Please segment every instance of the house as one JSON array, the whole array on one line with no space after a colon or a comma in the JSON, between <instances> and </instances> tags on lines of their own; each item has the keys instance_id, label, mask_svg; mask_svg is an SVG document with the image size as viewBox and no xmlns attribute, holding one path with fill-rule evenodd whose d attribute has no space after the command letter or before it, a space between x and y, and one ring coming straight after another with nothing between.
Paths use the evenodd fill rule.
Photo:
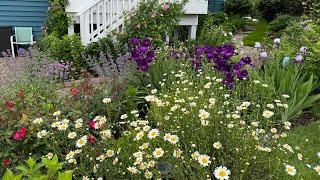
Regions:
<instances>
[{"instance_id":1,"label":"house","mask_svg":"<svg viewBox=\"0 0 320 180\"><path fill-rule=\"evenodd\" d=\"M84 44L96 41L100 38L103 37L111 31L121 29L123 24L123 13L132 10L136 7L140 0L69 0L69 5L66 9L66 12L74 19L68 30L70 35L75 32L75 26L79 33ZM0 0L0 27L33 27L33 34L38 38L41 34L41 28L44 22L48 8L48 0ZM184 14L180 21L180 25L189 27L190 32L189 37L195 40L199 15L214 11L218 11L222 9L224 0L189 0L184 9Z\"/></svg>"},{"instance_id":2,"label":"house","mask_svg":"<svg viewBox=\"0 0 320 180\"><path fill-rule=\"evenodd\" d=\"M0 0L0 27L33 27L33 34L38 37L41 35L41 28L45 20L46 15L48 8L48 0Z\"/></svg>"},{"instance_id":3,"label":"house","mask_svg":"<svg viewBox=\"0 0 320 180\"><path fill-rule=\"evenodd\" d=\"M208 0L208 11L212 13L213 12L219 12L223 10L225 0Z\"/></svg>"},{"instance_id":4,"label":"house","mask_svg":"<svg viewBox=\"0 0 320 180\"><path fill-rule=\"evenodd\" d=\"M82 42L86 44L97 41L99 38L104 37L109 33L114 30L121 31L123 27L124 19L123 13L134 10L137 6L140 0L69 0L69 5L66 10L68 14L72 17L73 23L69 27L68 31L69 35L75 34L75 27L80 25L80 34ZM179 24L182 26L189 26L189 38L194 39L196 38L196 35L199 15L208 13L208 0L189 0L184 8L184 14L181 19Z\"/></svg>"}]
</instances>

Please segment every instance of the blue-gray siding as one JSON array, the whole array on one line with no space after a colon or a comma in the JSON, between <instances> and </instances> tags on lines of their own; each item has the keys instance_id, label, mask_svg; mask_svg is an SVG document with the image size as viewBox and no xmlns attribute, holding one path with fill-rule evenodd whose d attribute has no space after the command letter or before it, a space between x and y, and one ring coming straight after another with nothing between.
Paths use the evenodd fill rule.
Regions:
<instances>
[{"instance_id":1,"label":"blue-gray siding","mask_svg":"<svg viewBox=\"0 0 320 180\"><path fill-rule=\"evenodd\" d=\"M45 20L46 15L48 8L48 0L0 0L0 26L4 26L21 27L33 27L34 34L37 36L41 35L41 27L43 24Z\"/></svg>"},{"instance_id":2,"label":"blue-gray siding","mask_svg":"<svg viewBox=\"0 0 320 180\"><path fill-rule=\"evenodd\" d=\"M209 0L209 4L208 7L210 12L219 12L223 10L224 2L224 0Z\"/></svg>"}]
</instances>

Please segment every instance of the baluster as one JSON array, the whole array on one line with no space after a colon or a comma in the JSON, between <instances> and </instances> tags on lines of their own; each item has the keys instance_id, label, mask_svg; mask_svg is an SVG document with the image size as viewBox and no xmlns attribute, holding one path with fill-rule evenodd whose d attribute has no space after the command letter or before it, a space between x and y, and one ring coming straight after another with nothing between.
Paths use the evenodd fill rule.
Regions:
<instances>
[{"instance_id":1,"label":"baluster","mask_svg":"<svg viewBox=\"0 0 320 180\"><path fill-rule=\"evenodd\" d=\"M93 38L92 33L93 35L94 28L93 24L94 25L93 11L93 10L94 9L90 8L90 17L91 15L90 20L91 20L90 27L90 38Z\"/></svg>"},{"instance_id":2,"label":"baluster","mask_svg":"<svg viewBox=\"0 0 320 180\"><path fill-rule=\"evenodd\" d=\"M119 16L119 0L116 0L116 22L118 20Z\"/></svg>"},{"instance_id":3,"label":"baluster","mask_svg":"<svg viewBox=\"0 0 320 180\"><path fill-rule=\"evenodd\" d=\"M111 4L110 13L111 17L110 15L110 29L113 24L114 12L114 0L111 0Z\"/></svg>"},{"instance_id":4,"label":"baluster","mask_svg":"<svg viewBox=\"0 0 320 180\"><path fill-rule=\"evenodd\" d=\"M100 33L100 27L101 23L100 22L100 16L101 14L100 9L101 5L100 1L97 5L97 30L99 35Z\"/></svg>"},{"instance_id":5,"label":"baluster","mask_svg":"<svg viewBox=\"0 0 320 180\"><path fill-rule=\"evenodd\" d=\"M128 1L128 10L126 11L130 11L131 9L131 2L133 1L129 0Z\"/></svg>"},{"instance_id":6,"label":"baluster","mask_svg":"<svg viewBox=\"0 0 320 180\"><path fill-rule=\"evenodd\" d=\"M104 0L103 5L103 14L102 12L103 20L103 25L104 33L106 31L107 17L108 16L107 11L107 0Z\"/></svg>"}]
</instances>

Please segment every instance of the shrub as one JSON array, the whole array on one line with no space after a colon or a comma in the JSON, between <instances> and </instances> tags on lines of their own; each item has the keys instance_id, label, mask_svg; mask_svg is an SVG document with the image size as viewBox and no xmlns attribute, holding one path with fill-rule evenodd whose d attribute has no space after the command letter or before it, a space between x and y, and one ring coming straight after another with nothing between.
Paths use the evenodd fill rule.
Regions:
<instances>
[{"instance_id":1,"label":"shrub","mask_svg":"<svg viewBox=\"0 0 320 180\"><path fill-rule=\"evenodd\" d=\"M226 2L225 0L225 4L224 8L227 13L233 15L238 15L242 16L251 14L253 12L254 8L254 1L252 0L227 0Z\"/></svg>"},{"instance_id":2,"label":"shrub","mask_svg":"<svg viewBox=\"0 0 320 180\"><path fill-rule=\"evenodd\" d=\"M228 33L228 28L222 25L214 25L216 24L213 24L217 22L214 16L207 16L209 17L205 19L202 25L201 31L197 39L197 43L202 44L212 45L215 46L220 45L231 42L232 33L231 35L230 33L231 29Z\"/></svg>"},{"instance_id":3,"label":"shrub","mask_svg":"<svg viewBox=\"0 0 320 180\"><path fill-rule=\"evenodd\" d=\"M258 5L258 9L262 15L263 18L268 21L271 21L277 17L277 15L282 14L286 14L294 16L299 16L303 14L303 8L301 0L294 1L290 0L261 0Z\"/></svg>"},{"instance_id":4,"label":"shrub","mask_svg":"<svg viewBox=\"0 0 320 180\"><path fill-rule=\"evenodd\" d=\"M280 32L280 31L285 29L289 26L291 25L292 21L296 20L294 19L296 18L289 15L279 15L277 18L270 23L270 30L274 32Z\"/></svg>"},{"instance_id":5,"label":"shrub","mask_svg":"<svg viewBox=\"0 0 320 180\"><path fill-rule=\"evenodd\" d=\"M65 10L68 5L68 0L49 0L49 6L47 15L46 20L44 26L45 26L44 29L43 29L46 34L53 34L58 37L61 38L65 35L67 34L68 26L71 20L68 16Z\"/></svg>"},{"instance_id":6,"label":"shrub","mask_svg":"<svg viewBox=\"0 0 320 180\"><path fill-rule=\"evenodd\" d=\"M54 35L48 35L41 41L39 47L40 47L42 51L48 52L50 57L54 60L57 61L67 61L72 63L74 68L76 72L78 72L85 67L85 63L82 57L82 55L84 48L80 39L77 35L68 36L68 35L63 36L61 39L57 37Z\"/></svg>"},{"instance_id":7,"label":"shrub","mask_svg":"<svg viewBox=\"0 0 320 180\"><path fill-rule=\"evenodd\" d=\"M228 19L224 24L224 26L232 31L232 32L244 30L246 29L246 25L248 24L247 20L242 18L238 16L232 16L228 18Z\"/></svg>"},{"instance_id":8,"label":"shrub","mask_svg":"<svg viewBox=\"0 0 320 180\"><path fill-rule=\"evenodd\" d=\"M152 39L157 47L161 45L164 41L166 34L170 36L173 32L174 28L178 25L180 18L182 14L183 3L161 3L156 0L144 0L146 1L141 1L136 11L127 15L129 16L125 22L125 32L121 36L121 43L126 44L131 37L135 37L142 38L148 37Z\"/></svg>"}]
</instances>

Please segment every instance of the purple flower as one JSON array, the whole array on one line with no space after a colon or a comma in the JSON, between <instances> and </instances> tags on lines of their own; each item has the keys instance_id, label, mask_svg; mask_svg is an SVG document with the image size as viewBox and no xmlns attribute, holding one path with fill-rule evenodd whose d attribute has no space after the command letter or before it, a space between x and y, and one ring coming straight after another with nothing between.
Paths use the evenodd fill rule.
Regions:
<instances>
[{"instance_id":1,"label":"purple flower","mask_svg":"<svg viewBox=\"0 0 320 180\"><path fill-rule=\"evenodd\" d=\"M235 50L233 46L229 44L217 47L213 47L208 45L202 46L196 46L194 50L194 59L192 60L192 64L193 68L197 71L201 69L201 64L202 60L206 57L205 61L211 62L217 71L223 73L224 77L223 84L227 86L229 89L233 88L235 83L235 79L243 80L248 78L250 76L249 75L248 71L243 68L247 65L252 66L254 66L250 57L244 57L240 59L238 63L232 63L231 58L235 54Z\"/></svg>"},{"instance_id":2,"label":"purple flower","mask_svg":"<svg viewBox=\"0 0 320 180\"><path fill-rule=\"evenodd\" d=\"M138 45L140 43L140 39L136 38L137 37L132 37L130 40L130 44L133 45Z\"/></svg>"},{"instance_id":3,"label":"purple flower","mask_svg":"<svg viewBox=\"0 0 320 180\"><path fill-rule=\"evenodd\" d=\"M22 48L19 48L18 51L18 56L21 57L26 57L26 50Z\"/></svg>"},{"instance_id":4,"label":"purple flower","mask_svg":"<svg viewBox=\"0 0 320 180\"><path fill-rule=\"evenodd\" d=\"M135 61L137 64L137 69L143 72L149 71L148 70L149 68L151 63L155 58L155 51L153 47L152 46L152 42L150 39L146 38L142 40L134 37L130 39L130 45L131 59Z\"/></svg>"},{"instance_id":5,"label":"purple flower","mask_svg":"<svg viewBox=\"0 0 320 180\"><path fill-rule=\"evenodd\" d=\"M193 60L192 62L194 70L197 71L199 71L201 68L201 63L196 60Z\"/></svg>"},{"instance_id":6,"label":"purple flower","mask_svg":"<svg viewBox=\"0 0 320 180\"><path fill-rule=\"evenodd\" d=\"M150 39L146 38L141 42L141 46L147 47L151 46L152 43Z\"/></svg>"},{"instance_id":7,"label":"purple flower","mask_svg":"<svg viewBox=\"0 0 320 180\"><path fill-rule=\"evenodd\" d=\"M304 57L300 54L298 54L295 58L294 62L292 63L297 64L302 64L304 61Z\"/></svg>"}]
</instances>

